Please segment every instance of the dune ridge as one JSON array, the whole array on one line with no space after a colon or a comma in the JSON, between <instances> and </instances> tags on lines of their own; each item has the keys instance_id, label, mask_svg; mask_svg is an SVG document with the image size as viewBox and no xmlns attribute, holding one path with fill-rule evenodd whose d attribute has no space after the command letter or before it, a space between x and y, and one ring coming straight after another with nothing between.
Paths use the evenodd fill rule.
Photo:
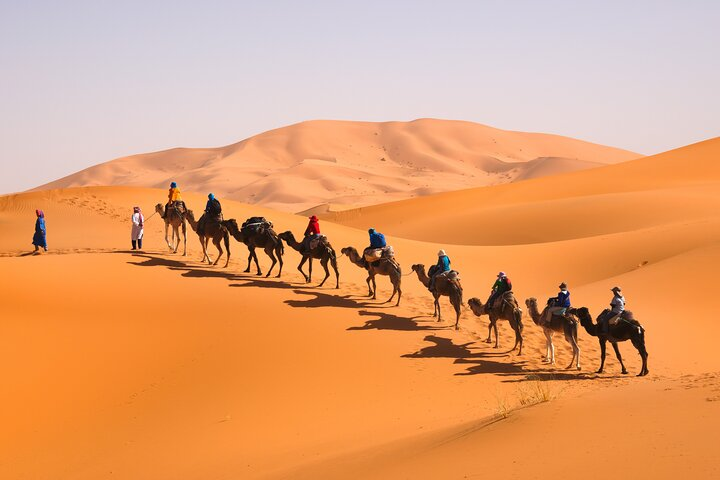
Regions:
<instances>
[{"instance_id":1,"label":"dune ridge","mask_svg":"<svg viewBox=\"0 0 720 480\"><path fill-rule=\"evenodd\" d=\"M374 204L451 190L504 183L621 162L640 157L636 153L555 135L509 131L469 122L431 119L420 119L409 122L308 121L259 134L235 144L216 148L181 148L120 158L94 166L36 188L40 190L84 186L108 185L165 188L171 180L177 181L185 191L203 193L212 192L221 197L289 212L301 212L327 203L343 208Z\"/></svg>"}]
</instances>

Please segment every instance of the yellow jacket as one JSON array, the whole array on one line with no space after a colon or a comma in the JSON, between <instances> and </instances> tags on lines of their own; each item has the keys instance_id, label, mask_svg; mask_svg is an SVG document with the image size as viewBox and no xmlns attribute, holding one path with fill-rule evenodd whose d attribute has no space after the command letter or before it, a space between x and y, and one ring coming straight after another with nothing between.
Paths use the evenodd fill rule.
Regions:
<instances>
[{"instance_id":1,"label":"yellow jacket","mask_svg":"<svg viewBox=\"0 0 720 480\"><path fill-rule=\"evenodd\" d=\"M171 188L170 187L168 196L169 202L170 203L172 203L176 201L182 201L182 200L179 189L176 186L175 188Z\"/></svg>"}]
</instances>

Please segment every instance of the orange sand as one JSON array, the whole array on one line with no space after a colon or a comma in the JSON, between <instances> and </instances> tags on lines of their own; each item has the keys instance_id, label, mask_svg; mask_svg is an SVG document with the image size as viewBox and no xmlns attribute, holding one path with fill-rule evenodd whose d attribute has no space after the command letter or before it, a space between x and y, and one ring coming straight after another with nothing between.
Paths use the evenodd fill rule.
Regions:
<instances>
[{"instance_id":1,"label":"orange sand","mask_svg":"<svg viewBox=\"0 0 720 480\"><path fill-rule=\"evenodd\" d=\"M628 303L647 330L650 376L636 379L640 358L629 343L620 347L632 376L620 376L618 363L610 353L604 375L595 375L600 355L596 340L580 329L582 372L565 371L570 349L556 337L558 366L542 364L545 345L540 329L525 318L525 353L519 358L505 351L512 345L510 328L501 322L501 350L484 343L488 317L476 318L465 308L458 331L450 330L451 310L443 299L443 323L432 320L430 295L412 275L403 278L403 302L399 308L380 303L390 294L388 280L380 277L378 301L367 301L363 272L340 257L341 289L301 285L297 253L287 248L285 269L280 280L245 274L246 249L233 241L230 268L201 266L198 239L190 235L187 258L167 253L158 216L147 221L145 254L128 253L131 206L140 204L148 217L165 191L124 187L95 187L34 192L0 197L0 273L1 362L3 369L0 450L0 478L100 479L371 478L545 478L555 476L642 478L712 478L718 474L711 440L720 425L720 358L714 351L714 339L720 332L712 290L720 261L717 174L718 139L652 157L583 172L372 207L321 224L335 247L364 245L369 224L385 230L406 273L411 263L432 261L439 246L445 248L461 273L466 297L485 297L497 269L508 271L519 298L553 296L560 281L569 282L574 305L587 305L595 315L609 301L611 285L622 284ZM306 218L226 201L226 217L267 216L281 230L302 231ZM34 208L46 210L50 254L19 256L30 249ZM414 219L437 225L442 211L452 211L441 243ZM536 388L552 401L497 416L530 397ZM571 208L573 229L549 214ZM187 194L188 204L198 212L205 196ZM504 222L501 234L492 234L505 211L518 220ZM630 217L615 221L606 210Z\"/></svg>"}]
</instances>

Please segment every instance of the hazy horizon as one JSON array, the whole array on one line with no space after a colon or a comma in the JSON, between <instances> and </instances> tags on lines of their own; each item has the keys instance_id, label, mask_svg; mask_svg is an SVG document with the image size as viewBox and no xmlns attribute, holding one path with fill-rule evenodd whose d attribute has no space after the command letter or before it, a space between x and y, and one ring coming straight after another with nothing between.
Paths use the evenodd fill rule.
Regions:
<instances>
[{"instance_id":1,"label":"hazy horizon","mask_svg":"<svg viewBox=\"0 0 720 480\"><path fill-rule=\"evenodd\" d=\"M470 121L505 129L554 133L650 155L719 135L720 100L714 89L720 79L719 36L720 6L717 2L511 2L397 2L314 2L310 3L164 2L87 2L0 4L0 59L5 69L0 84L4 93L0 113L0 193L25 190L116 157L177 147L211 147L230 144L259 133L306 120L406 121L426 117Z\"/></svg>"}]
</instances>

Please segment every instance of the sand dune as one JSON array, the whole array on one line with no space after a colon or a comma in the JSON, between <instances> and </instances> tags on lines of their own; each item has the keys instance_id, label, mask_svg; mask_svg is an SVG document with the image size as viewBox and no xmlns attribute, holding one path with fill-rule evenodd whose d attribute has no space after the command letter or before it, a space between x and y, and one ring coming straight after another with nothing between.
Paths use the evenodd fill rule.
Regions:
<instances>
[{"instance_id":1,"label":"sand dune","mask_svg":"<svg viewBox=\"0 0 720 480\"><path fill-rule=\"evenodd\" d=\"M147 221L145 253L128 253L130 207L140 204L148 216L165 193L161 188L89 187L40 191L0 197L0 260L3 328L0 357L4 369L0 477L77 479L324 478L467 478L490 474L497 478L535 478L578 474L595 479L609 471L597 467L599 459L612 458L612 474L624 479L641 476L710 478L718 474L709 440L717 431L720 359L714 351L720 310L711 293L720 263L720 220L717 213L717 139L656 156L608 167L489 188L450 193L323 216L322 227L335 247L365 245L367 225L384 228L406 273L412 263L433 261L438 247L446 248L462 278L465 297L485 297L498 269L509 272L519 298L552 296L560 280L569 282L574 303L597 313L609 302L611 285L619 284L647 332L650 376L622 376L611 352L603 375L594 375L600 359L597 340L580 329L581 372L563 370L571 358L566 342L556 337L557 367L542 363L545 345L541 330L525 317L525 349L522 358L508 352L513 337L506 323L501 323L501 349L484 343L489 321L463 309L459 332L452 329L448 300L442 302L444 322L434 322L430 295L413 276L403 277L403 301L400 308L381 303L391 294L387 279L380 277L378 301L367 300L364 272L340 257L341 288L306 286L297 271L298 254L287 247L281 280L242 273L248 251L233 240L230 268L201 266L198 239L190 234L187 257L168 254L157 215ZM225 217L267 216L280 231L291 228L298 236L307 219L254 205L224 201ZM50 253L27 257L36 207L46 210ZM640 371L639 357L630 344L620 347L631 375ZM499 415L533 400L533 388L546 393L551 402ZM571 213L571 225L542 220L556 211ZM200 211L204 195L187 194L188 206ZM328 160L315 158L301 168L314 168ZM437 225L443 225L443 238L433 237ZM560 458L553 448L563 448L568 459ZM627 211L627 220L608 215ZM414 218L425 217L425 230ZM320 281L316 262L313 281ZM260 254L263 269L270 262Z\"/></svg>"},{"instance_id":2,"label":"sand dune","mask_svg":"<svg viewBox=\"0 0 720 480\"><path fill-rule=\"evenodd\" d=\"M716 161L720 153L720 137L661 154L594 170L570 173L514 184L452 192L426 197L328 214L328 220L360 228L370 224L403 237L426 241L474 245L500 245L557 241L639 229L668 224L717 218L719 204L720 164Z\"/></svg>"},{"instance_id":3,"label":"sand dune","mask_svg":"<svg viewBox=\"0 0 720 480\"><path fill-rule=\"evenodd\" d=\"M45 185L38 189L109 185L165 188L172 179L178 181L185 191L204 193L212 191L221 197L289 212L298 212L329 203L342 208L374 204L452 190L503 183L620 162L640 157L635 153L554 135L508 131L468 122L423 119L410 122L388 122L310 121L266 132L229 146L206 149L176 149L121 158L92 167Z\"/></svg>"}]
</instances>

